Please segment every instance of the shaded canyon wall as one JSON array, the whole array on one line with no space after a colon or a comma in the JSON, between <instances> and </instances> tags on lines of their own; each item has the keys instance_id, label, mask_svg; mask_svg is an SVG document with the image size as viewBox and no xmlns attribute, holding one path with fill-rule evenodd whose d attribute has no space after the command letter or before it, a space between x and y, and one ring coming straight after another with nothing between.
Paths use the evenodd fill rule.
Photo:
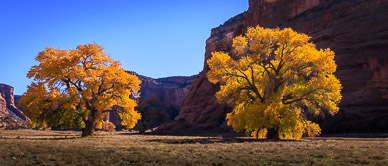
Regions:
<instances>
[{"instance_id":1,"label":"shaded canyon wall","mask_svg":"<svg viewBox=\"0 0 388 166\"><path fill-rule=\"evenodd\" d=\"M141 87L140 91L132 96L134 98L145 100L156 97L159 100L163 114L167 115L169 120L174 119L178 114L181 106L183 102L186 97L193 80L197 77L196 75L190 76L178 76L161 78L155 79L148 77L140 75L134 72L129 73L137 75L142 82L140 85ZM119 115L115 113L110 113L109 117L109 121L111 121L119 130L125 128L121 125L121 121Z\"/></svg>"}]
</instances>

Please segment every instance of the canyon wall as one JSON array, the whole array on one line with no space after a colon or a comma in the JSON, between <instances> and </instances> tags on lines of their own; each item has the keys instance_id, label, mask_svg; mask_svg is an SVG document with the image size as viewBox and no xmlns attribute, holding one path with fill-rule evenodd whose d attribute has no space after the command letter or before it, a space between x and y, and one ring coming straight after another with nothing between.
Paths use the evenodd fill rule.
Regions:
<instances>
[{"instance_id":1,"label":"canyon wall","mask_svg":"<svg viewBox=\"0 0 388 166\"><path fill-rule=\"evenodd\" d=\"M343 86L342 94L343 98L340 104L340 112L333 117L329 116L317 118L325 132L363 132L388 131L388 21L388 0L353 0L349 1L337 0L249 0L249 8L246 12L232 18L219 27L212 29L211 34L206 43L205 61L203 70L193 82L181 108L179 115L172 121L161 126L158 131L176 131L186 129L201 129L222 128L229 129L225 124L226 113L230 112L231 108L225 105L218 104L214 95L219 89L219 85L213 85L206 79L206 74L209 69L206 62L210 58L213 51L230 51L233 37L243 34L249 26L259 25L264 27L273 28L277 27L281 28L290 27L298 32L307 34L312 37L311 41L316 44L318 48L331 48L336 54L335 59L338 66L336 74Z\"/></svg>"},{"instance_id":2,"label":"canyon wall","mask_svg":"<svg viewBox=\"0 0 388 166\"><path fill-rule=\"evenodd\" d=\"M14 101L14 97L13 93L14 91L13 87L5 84L0 84L0 127L5 127L9 126L16 127L26 127L26 120L29 119L22 115L22 111L21 111L15 106Z\"/></svg>"},{"instance_id":3,"label":"canyon wall","mask_svg":"<svg viewBox=\"0 0 388 166\"><path fill-rule=\"evenodd\" d=\"M192 82L196 77L196 75L187 77L183 76L179 76L169 77L154 79L148 77L142 76L138 77L142 80L140 95L141 99L149 99L153 97L158 98L161 103L165 106L163 107L170 108L176 111L171 114L174 117L178 115L180 108L188 92L190 86Z\"/></svg>"},{"instance_id":4,"label":"canyon wall","mask_svg":"<svg viewBox=\"0 0 388 166\"><path fill-rule=\"evenodd\" d=\"M179 112L181 105L186 97L193 80L197 77L196 75L192 76L178 76L161 78L155 79L148 77L140 75L134 72L129 72L129 73L137 75L142 82L141 85L140 83L141 88L139 92L132 95L132 97L138 100L145 100L150 99L155 97L159 100L161 108L160 108L162 112L168 116L168 120L171 120L177 116ZM109 121L116 125L116 129L122 129L121 121L118 115L119 114L111 113L109 117Z\"/></svg>"}]
</instances>

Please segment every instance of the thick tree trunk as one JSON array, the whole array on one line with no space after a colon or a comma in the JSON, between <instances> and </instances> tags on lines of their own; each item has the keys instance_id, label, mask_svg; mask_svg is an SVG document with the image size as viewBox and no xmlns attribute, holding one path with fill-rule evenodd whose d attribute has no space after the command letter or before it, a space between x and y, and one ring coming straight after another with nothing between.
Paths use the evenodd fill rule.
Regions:
<instances>
[{"instance_id":1,"label":"thick tree trunk","mask_svg":"<svg viewBox=\"0 0 388 166\"><path fill-rule=\"evenodd\" d=\"M278 129L268 129L267 132L267 139L275 140L279 140L280 139L279 134L279 133Z\"/></svg>"},{"instance_id":2,"label":"thick tree trunk","mask_svg":"<svg viewBox=\"0 0 388 166\"><path fill-rule=\"evenodd\" d=\"M94 131L95 123L96 122L92 121L87 120L85 123L85 128L82 129L82 135L81 137L93 136Z\"/></svg>"}]
</instances>

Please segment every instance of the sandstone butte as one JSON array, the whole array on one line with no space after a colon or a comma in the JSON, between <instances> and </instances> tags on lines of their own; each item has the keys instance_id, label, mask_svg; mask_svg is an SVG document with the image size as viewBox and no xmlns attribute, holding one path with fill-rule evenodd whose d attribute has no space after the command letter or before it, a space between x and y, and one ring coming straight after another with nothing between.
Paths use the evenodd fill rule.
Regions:
<instances>
[{"instance_id":1,"label":"sandstone butte","mask_svg":"<svg viewBox=\"0 0 388 166\"><path fill-rule=\"evenodd\" d=\"M206 41L205 63L202 71L193 82L183 103L179 114L174 120L159 127L158 131L165 132L170 132L195 129L199 130L219 128L228 129L225 120L226 113L230 112L231 108L222 104L218 104L214 95L219 89L219 85L212 85L205 76L209 69L206 63L213 51L230 51L233 37L243 34L248 27L258 25L269 28L282 28L289 27L298 32L307 34L312 37L311 41L316 44L318 48L331 48L336 54L335 60L338 66L336 74L343 86L342 94L343 98L340 104L340 112L333 117L322 115L318 120L324 131L333 133L344 132L369 132L388 131L388 20L388 0L354 0L348 1L336 0L249 0L249 10L230 19L220 26L211 30L211 35Z\"/></svg>"}]
</instances>

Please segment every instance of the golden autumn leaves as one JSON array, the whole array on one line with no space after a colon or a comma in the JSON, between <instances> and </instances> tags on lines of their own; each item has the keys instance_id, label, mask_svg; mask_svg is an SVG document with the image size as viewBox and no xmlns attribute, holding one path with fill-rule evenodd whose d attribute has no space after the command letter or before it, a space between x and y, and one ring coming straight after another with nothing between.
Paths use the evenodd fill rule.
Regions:
<instances>
[{"instance_id":1,"label":"golden autumn leaves","mask_svg":"<svg viewBox=\"0 0 388 166\"><path fill-rule=\"evenodd\" d=\"M28 88L27 92L22 96L19 106L23 108L25 114L32 118L30 123L33 128L36 124L40 128L49 127L53 126L67 128L73 128L78 127L83 128L82 136L88 136L93 134L94 126L101 124L108 112L117 112L120 116L122 120L122 124L130 128L134 127L141 115L134 110L136 102L130 98L131 92L140 90L140 85L141 81L134 75L129 74L123 69L118 61L115 61L104 52L102 47L94 43L92 44L78 45L76 49L64 50L53 48L47 48L38 54L36 58L39 64L31 68L27 76L35 80Z\"/></svg>"},{"instance_id":2,"label":"golden autumn leaves","mask_svg":"<svg viewBox=\"0 0 388 166\"><path fill-rule=\"evenodd\" d=\"M233 52L229 55L223 52L213 52L212 57L207 62L211 70L206 74L209 81L215 84L220 82L221 88L216 94L218 101L222 103L226 103L234 107L233 111L227 115L228 124L232 126L236 131L244 131L259 139L264 137L271 138L299 139L304 133L310 135L316 135L320 134L321 130L319 126L305 118L307 113L312 113L318 115L321 111L325 110L333 114L337 113L339 109L337 105L341 99L340 91L342 87L339 81L333 74L336 70L336 65L334 59L334 53L330 49L322 50L317 50L315 45L307 41L311 38L304 34L300 34L288 28L282 30L278 29L268 29L257 26L256 28L249 28L245 36L239 36L233 39Z\"/></svg>"}]
</instances>

